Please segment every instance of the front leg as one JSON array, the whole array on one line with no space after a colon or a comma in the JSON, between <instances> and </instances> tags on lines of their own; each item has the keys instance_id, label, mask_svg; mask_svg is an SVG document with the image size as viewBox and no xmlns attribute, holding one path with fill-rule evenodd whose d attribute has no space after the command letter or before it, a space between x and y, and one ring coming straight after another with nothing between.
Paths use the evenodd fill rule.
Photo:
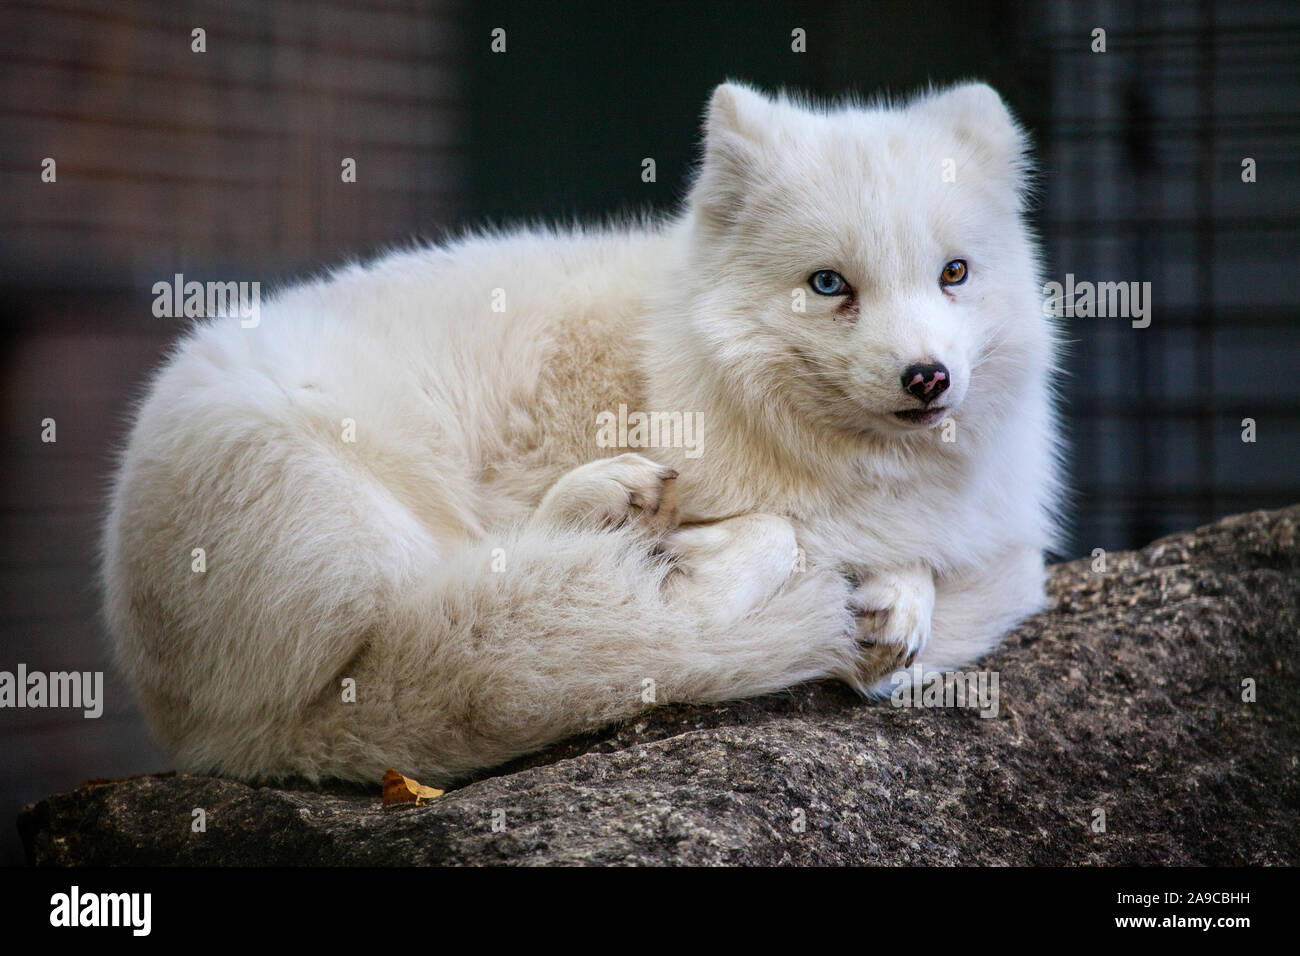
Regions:
<instances>
[{"instance_id":1,"label":"front leg","mask_svg":"<svg viewBox=\"0 0 1300 956\"><path fill-rule=\"evenodd\" d=\"M948 671L968 666L996 646L1011 628L1026 617L1043 609L1046 603L1044 588L1045 571L1042 551L1036 546L1022 545L990 557L980 564L942 577L935 582L932 606L932 636L917 654L916 663L923 673ZM878 683L873 692L884 697L898 687L895 671L903 665L896 652L894 666L887 666L882 652ZM876 651L898 645L877 645ZM912 671L905 671L905 679L910 681Z\"/></svg>"},{"instance_id":2,"label":"front leg","mask_svg":"<svg viewBox=\"0 0 1300 956\"><path fill-rule=\"evenodd\" d=\"M871 571L862 578L849 603L857 618L859 642L866 648L869 657L883 676L901 667L909 667L929 641L936 596L934 574L928 566L919 563L892 569Z\"/></svg>"}]
</instances>

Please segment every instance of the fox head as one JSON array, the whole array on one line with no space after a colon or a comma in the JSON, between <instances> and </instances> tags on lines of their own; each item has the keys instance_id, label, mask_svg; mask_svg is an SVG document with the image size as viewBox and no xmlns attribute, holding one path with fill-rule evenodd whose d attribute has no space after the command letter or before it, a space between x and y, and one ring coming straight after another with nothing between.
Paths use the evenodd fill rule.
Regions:
<instances>
[{"instance_id":1,"label":"fox head","mask_svg":"<svg viewBox=\"0 0 1300 956\"><path fill-rule=\"evenodd\" d=\"M691 300L684 319L726 387L750 403L774 407L846 432L896 437L921 434L953 415L976 426L982 418L1014 412L1018 396L1047 386L1053 359L1052 333L1042 312L1036 248L1022 218L1030 178L1026 136L992 88L973 83L922 96L902 106L812 106L730 83L717 87L708 106L701 164L686 205L690 258L680 263Z\"/></svg>"}]
</instances>

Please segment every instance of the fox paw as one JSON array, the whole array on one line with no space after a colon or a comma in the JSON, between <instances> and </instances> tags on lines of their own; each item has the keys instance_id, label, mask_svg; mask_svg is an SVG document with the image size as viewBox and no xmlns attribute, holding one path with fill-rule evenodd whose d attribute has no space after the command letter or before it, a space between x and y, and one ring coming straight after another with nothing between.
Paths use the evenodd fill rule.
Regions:
<instances>
[{"instance_id":1,"label":"fox paw","mask_svg":"<svg viewBox=\"0 0 1300 956\"><path fill-rule=\"evenodd\" d=\"M903 570L868 574L850 596L849 606L854 615L862 667L868 683L901 668L909 667L928 642L935 599L933 576L928 569Z\"/></svg>"},{"instance_id":2,"label":"fox paw","mask_svg":"<svg viewBox=\"0 0 1300 956\"><path fill-rule=\"evenodd\" d=\"M676 528L679 523L676 471L637 454L629 453L610 458L593 461L574 469L560 478L543 499L534 520L553 524L606 529L619 527L632 522L654 534L661 535Z\"/></svg>"}]
</instances>

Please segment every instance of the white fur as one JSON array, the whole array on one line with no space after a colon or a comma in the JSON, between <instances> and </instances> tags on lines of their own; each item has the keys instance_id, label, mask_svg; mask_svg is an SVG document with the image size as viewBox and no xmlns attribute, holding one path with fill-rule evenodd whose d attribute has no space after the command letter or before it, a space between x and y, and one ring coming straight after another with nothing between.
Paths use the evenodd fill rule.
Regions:
<instances>
[{"instance_id":1,"label":"white fur","mask_svg":"<svg viewBox=\"0 0 1300 956\"><path fill-rule=\"evenodd\" d=\"M251 778L296 774L375 780L388 767L443 782L666 701L721 701L833 675L868 693L913 651L927 669L963 666L990 649L1013 623L1042 606L1043 552L1054 536L1057 432L1050 397L1056 345L1039 303L1036 250L1020 218L1026 189L1025 137L991 89L969 84L897 107L851 104L819 108L728 83L711 98L701 168L682 214L665 222L596 230L527 230L395 254L286 291L264 307L256 329L229 318L203 323L176 348L142 403L116 478L104 544L105 609L120 661L156 734L183 768ZM598 448L595 415L624 403L632 410L699 413L704 454L673 448ZM919 359L947 364L955 441L942 441L942 426L904 426L891 413L915 403L900 389L900 370ZM833 267L859 291L852 310L807 290L810 273ZM955 257L971 264L967 283L943 292L938 274ZM192 549L205 548L206 572L191 570ZM357 702L343 701L344 679L356 681ZM355 421L356 442L343 441L343 419ZM806 312L792 309L794 289L805 290ZM492 311L495 290L505 290L506 311Z\"/></svg>"}]
</instances>

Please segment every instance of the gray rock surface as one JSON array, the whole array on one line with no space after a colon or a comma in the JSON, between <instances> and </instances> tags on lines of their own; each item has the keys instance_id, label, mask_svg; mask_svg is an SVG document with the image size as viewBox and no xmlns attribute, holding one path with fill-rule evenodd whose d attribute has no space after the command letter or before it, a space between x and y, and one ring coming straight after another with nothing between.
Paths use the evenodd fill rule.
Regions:
<instances>
[{"instance_id":1,"label":"gray rock surface","mask_svg":"<svg viewBox=\"0 0 1300 956\"><path fill-rule=\"evenodd\" d=\"M191 776L156 776L82 787L27 807L18 823L30 861L40 864L858 864L1300 864L1300 700L1296 659L1300 617L1300 507L1237 516L1134 552L1108 555L1105 574L1092 571L1090 558L1054 567L1050 585L1053 607L1018 629L982 666L999 674L997 717L962 708L907 709L860 701L836 683L808 685L782 695L712 707L667 707L628 724L559 745L418 807L381 809L379 788L280 789ZM191 832L191 810L205 808L207 832ZM1254 680L1256 701L1243 702L1243 679Z\"/></svg>"}]
</instances>

